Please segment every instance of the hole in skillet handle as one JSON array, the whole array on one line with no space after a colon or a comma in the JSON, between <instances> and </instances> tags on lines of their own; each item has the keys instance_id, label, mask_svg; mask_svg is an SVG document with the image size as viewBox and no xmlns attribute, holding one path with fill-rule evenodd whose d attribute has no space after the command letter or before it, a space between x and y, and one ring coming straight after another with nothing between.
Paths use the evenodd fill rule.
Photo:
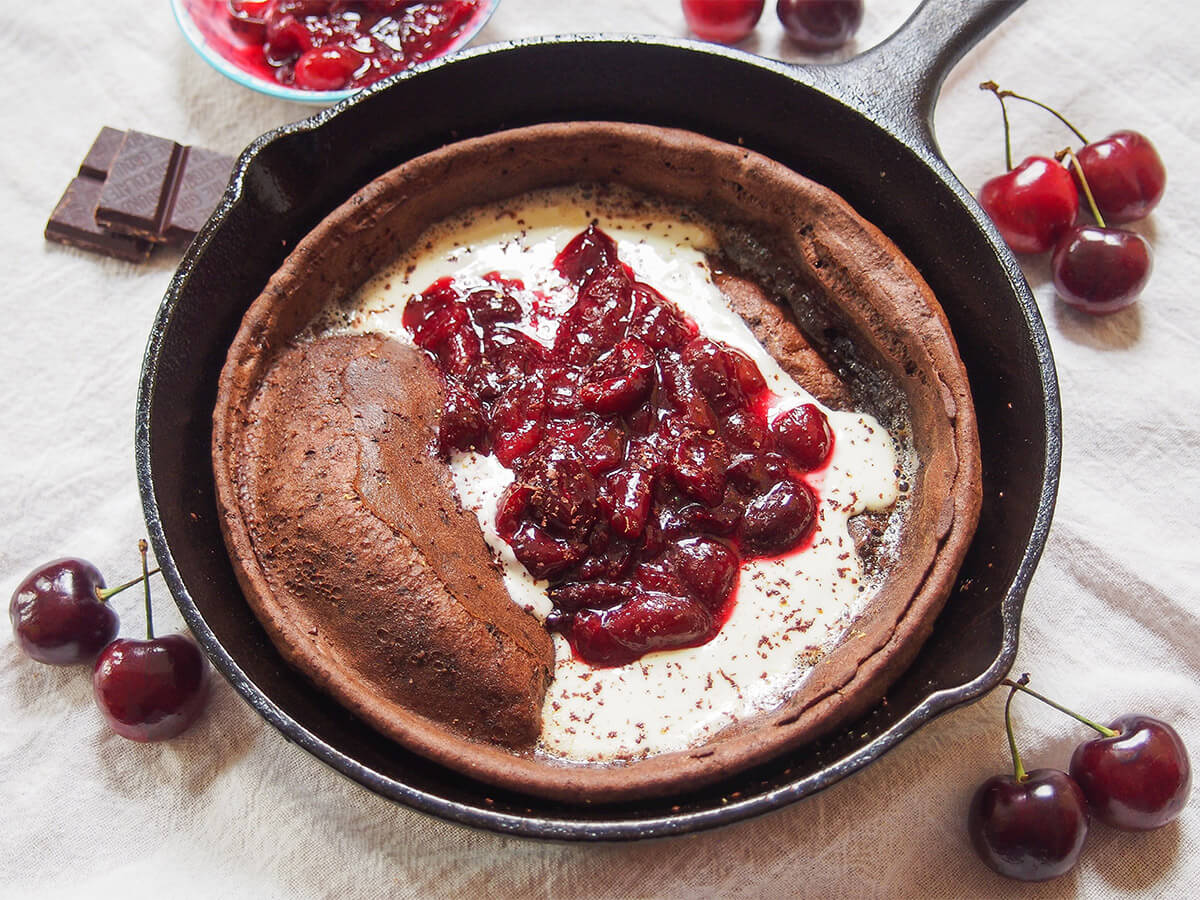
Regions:
<instances>
[{"instance_id":1,"label":"hole in skillet handle","mask_svg":"<svg viewBox=\"0 0 1200 900\"><path fill-rule=\"evenodd\" d=\"M773 809L827 786L876 758L927 719L986 690L1012 663L1021 598L1044 541L1057 477L1057 396L1041 323L1015 266L1007 267L969 199L941 164L930 166L915 148L835 98L850 96L834 85L822 94L796 75L733 51L709 52L677 41L589 39L575 42L533 41L480 50L449 64L439 64L255 143L239 189L189 250L164 302L148 348L138 406L138 473L150 533L177 603L216 665L254 707L286 736L346 775L385 796L447 819L500 831L550 839L617 840L695 831ZM859 179L885 156L896 177L885 185L896 202L875 202L883 217L868 215L918 264L947 308L974 386L985 443L985 517L962 572L974 582L954 597L922 654L880 707L849 729L714 788L682 797L610 807L569 807L500 792L447 772L383 740L303 682L283 664L242 599L221 541L213 498L209 444L216 382L226 349L246 307L295 242L327 211L390 165L448 139L524 124L568 118L613 118L687 127L754 148L830 185L860 209L880 192ZM860 171L830 161L847 153L800 148L784 123L807 116L832 117L868 143L858 154ZM720 113L645 76L666 70L727 83ZM484 113L463 118L444 101L469 86L500 84ZM905 210L930 210L929 194L950 211L931 237ZM768 96L778 109L738 111L737 97ZM344 166L324 181L309 179L329 153ZM525 92L511 90L522 72L561 71L558 81L524 76ZM598 86L591 76L599 65L615 73L616 83ZM990 322L987 307L1002 301L1012 307ZM372 148L352 154L363 133L372 134ZM962 234L963 222L979 222L973 234ZM434 109L427 121L410 114Z\"/></svg>"}]
</instances>

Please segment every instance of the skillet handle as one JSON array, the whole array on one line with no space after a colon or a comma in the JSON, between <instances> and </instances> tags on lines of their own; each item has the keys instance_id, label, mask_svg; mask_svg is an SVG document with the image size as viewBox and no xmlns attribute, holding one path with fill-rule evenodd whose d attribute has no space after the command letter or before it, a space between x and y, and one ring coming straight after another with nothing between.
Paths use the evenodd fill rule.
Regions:
<instances>
[{"instance_id":1,"label":"skillet handle","mask_svg":"<svg viewBox=\"0 0 1200 900\"><path fill-rule=\"evenodd\" d=\"M943 81L956 63L973 47L1022 4L1025 0L925 0L899 29L882 43L842 63L820 67L838 86L842 94L849 93L872 119L907 135L909 139L940 158L933 130L933 112Z\"/></svg>"}]
</instances>

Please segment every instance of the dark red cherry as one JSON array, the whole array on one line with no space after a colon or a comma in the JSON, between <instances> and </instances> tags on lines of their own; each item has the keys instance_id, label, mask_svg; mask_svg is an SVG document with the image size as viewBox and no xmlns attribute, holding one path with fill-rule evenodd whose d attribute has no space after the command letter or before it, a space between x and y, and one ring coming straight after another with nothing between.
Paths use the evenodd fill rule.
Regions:
<instances>
[{"instance_id":1,"label":"dark red cherry","mask_svg":"<svg viewBox=\"0 0 1200 900\"><path fill-rule=\"evenodd\" d=\"M116 733L131 740L146 742L166 740L183 732L196 720L203 708L207 694L207 662L195 642L181 633L146 640L118 639L109 644L97 659L93 673L93 689L96 701L105 719Z\"/></svg>"},{"instance_id":2,"label":"dark red cherry","mask_svg":"<svg viewBox=\"0 0 1200 900\"><path fill-rule=\"evenodd\" d=\"M691 433L675 445L669 456L668 471L673 482L690 495L710 506L717 505L724 496L726 481L726 470L729 464L728 452L722 441Z\"/></svg>"},{"instance_id":3,"label":"dark red cherry","mask_svg":"<svg viewBox=\"0 0 1200 900\"><path fill-rule=\"evenodd\" d=\"M591 367L579 392L579 397L585 408L606 415L617 415L629 412L642 404L654 385L655 373L655 359L649 347L636 338L628 338L620 341Z\"/></svg>"},{"instance_id":4,"label":"dark red cherry","mask_svg":"<svg viewBox=\"0 0 1200 900\"><path fill-rule=\"evenodd\" d=\"M730 44L743 40L752 32L760 19L766 0L682 0L682 9L689 28L696 36L704 40Z\"/></svg>"},{"instance_id":5,"label":"dark red cherry","mask_svg":"<svg viewBox=\"0 0 1200 900\"><path fill-rule=\"evenodd\" d=\"M1127 230L1090 225L1071 228L1056 245L1051 261L1052 276L1057 293L1068 304L1090 314L1099 315L1115 312L1135 302L1148 281L1152 268L1152 252L1148 241L1139 234Z\"/></svg>"},{"instance_id":6,"label":"dark red cherry","mask_svg":"<svg viewBox=\"0 0 1200 900\"><path fill-rule=\"evenodd\" d=\"M1135 221L1148 215L1159 202L1165 190L1166 174L1164 165L1152 143L1140 133L1126 130L1117 132L1102 140L1088 143L1076 154L1100 211L1108 224L1121 224Z\"/></svg>"},{"instance_id":7,"label":"dark red cherry","mask_svg":"<svg viewBox=\"0 0 1200 900\"><path fill-rule=\"evenodd\" d=\"M792 462L802 471L814 471L824 466L830 457L833 446L833 432L824 413L813 404L801 404L779 415L771 424L771 430L775 436L778 445Z\"/></svg>"},{"instance_id":8,"label":"dark red cherry","mask_svg":"<svg viewBox=\"0 0 1200 900\"><path fill-rule=\"evenodd\" d=\"M736 583L740 568L740 561L735 551L715 540L703 537L680 540L668 553L672 569L691 593L712 611L716 611L728 599Z\"/></svg>"},{"instance_id":9,"label":"dark red cherry","mask_svg":"<svg viewBox=\"0 0 1200 900\"><path fill-rule=\"evenodd\" d=\"M1109 737L1100 737L1080 744L1072 754L1070 772L1086 797L1092 814L1101 821L1113 827L1130 830L1147 830L1160 827L1177 818L1188 800L1191 783L1190 759L1177 731L1165 722L1145 715L1129 714L1117 719L1108 726L1119 734Z\"/></svg>"},{"instance_id":10,"label":"dark red cherry","mask_svg":"<svg viewBox=\"0 0 1200 900\"><path fill-rule=\"evenodd\" d=\"M688 646L705 637L712 628L712 617L704 607L691 599L645 590L632 600L614 609L597 612L586 610L576 614L569 635L572 645L581 658L594 665L607 666L623 664L652 651Z\"/></svg>"},{"instance_id":11,"label":"dark red cherry","mask_svg":"<svg viewBox=\"0 0 1200 900\"><path fill-rule=\"evenodd\" d=\"M605 233L594 226L590 226L570 241L557 256L554 262L555 267L563 277L577 285L583 284L594 271L611 268L617 264L617 244Z\"/></svg>"},{"instance_id":12,"label":"dark red cherry","mask_svg":"<svg viewBox=\"0 0 1200 900\"><path fill-rule=\"evenodd\" d=\"M805 483L786 478L749 500L740 524L739 534L745 553L752 556L766 556L784 553L793 549L805 539L814 525L816 501L811 490Z\"/></svg>"},{"instance_id":13,"label":"dark red cherry","mask_svg":"<svg viewBox=\"0 0 1200 900\"><path fill-rule=\"evenodd\" d=\"M633 596L633 588L629 583L600 581L590 581L566 583L553 587L548 591L548 595L556 608L564 612L574 612L587 608L595 610L607 609L631 600Z\"/></svg>"},{"instance_id":14,"label":"dark red cherry","mask_svg":"<svg viewBox=\"0 0 1200 900\"><path fill-rule=\"evenodd\" d=\"M531 473L522 481L530 490L528 512L538 524L557 533L578 535L585 534L595 520L597 513L597 485L578 451L569 447L555 449L540 459L538 465L530 467Z\"/></svg>"},{"instance_id":15,"label":"dark red cherry","mask_svg":"<svg viewBox=\"0 0 1200 900\"><path fill-rule=\"evenodd\" d=\"M360 53L348 47L334 45L315 47L303 53L295 62L294 75L296 85L307 90L322 91L340 90L348 85L359 68L363 66L365 59Z\"/></svg>"},{"instance_id":16,"label":"dark red cherry","mask_svg":"<svg viewBox=\"0 0 1200 900\"><path fill-rule=\"evenodd\" d=\"M489 446L487 423L482 407L477 397L458 386L450 385L447 389L439 431L440 444L444 452L449 453L455 450L478 450L485 453Z\"/></svg>"},{"instance_id":17,"label":"dark red cherry","mask_svg":"<svg viewBox=\"0 0 1200 900\"><path fill-rule=\"evenodd\" d=\"M1029 771L1022 781L1013 775L997 775L984 782L973 795L968 814L968 830L974 850L986 864L1000 874L1025 881L1042 881L1064 874L1076 864L1088 831L1087 804L1082 790L1068 774L1058 770L1045 768Z\"/></svg>"},{"instance_id":18,"label":"dark red cherry","mask_svg":"<svg viewBox=\"0 0 1200 900\"><path fill-rule=\"evenodd\" d=\"M654 481L654 476L642 469L632 468L613 472L608 478L605 492L599 500L609 518L609 523L614 533L627 538L638 538L643 534L649 517Z\"/></svg>"},{"instance_id":19,"label":"dark red cherry","mask_svg":"<svg viewBox=\"0 0 1200 900\"><path fill-rule=\"evenodd\" d=\"M980 202L1008 245L1017 253L1042 253L1051 249L1076 221L1079 208L1079 195L1073 178L1065 167L1052 158L1031 156L1010 171L987 181L979 193Z\"/></svg>"},{"instance_id":20,"label":"dark red cherry","mask_svg":"<svg viewBox=\"0 0 1200 900\"><path fill-rule=\"evenodd\" d=\"M101 573L91 563L78 559L60 559L35 569L19 584L10 601L10 615L15 639L23 652L39 662L55 665L73 665L92 661L104 646L116 636L119 624L117 613L103 599L105 583Z\"/></svg>"},{"instance_id":21,"label":"dark red cherry","mask_svg":"<svg viewBox=\"0 0 1200 900\"><path fill-rule=\"evenodd\" d=\"M859 29L863 18L864 6L863 0L777 0L776 13L790 39L804 50L819 53L837 49L849 41Z\"/></svg>"},{"instance_id":22,"label":"dark red cherry","mask_svg":"<svg viewBox=\"0 0 1200 900\"><path fill-rule=\"evenodd\" d=\"M583 558L587 552L587 545L579 541L552 535L533 522L524 522L518 526L512 536L506 538L510 544L516 557L535 578L553 578L561 575Z\"/></svg>"},{"instance_id":23,"label":"dark red cherry","mask_svg":"<svg viewBox=\"0 0 1200 900\"><path fill-rule=\"evenodd\" d=\"M265 32L264 53L268 62L274 65L286 63L312 47L312 37L309 31L297 17L289 13L280 13L273 7L268 9L265 18Z\"/></svg>"}]
</instances>

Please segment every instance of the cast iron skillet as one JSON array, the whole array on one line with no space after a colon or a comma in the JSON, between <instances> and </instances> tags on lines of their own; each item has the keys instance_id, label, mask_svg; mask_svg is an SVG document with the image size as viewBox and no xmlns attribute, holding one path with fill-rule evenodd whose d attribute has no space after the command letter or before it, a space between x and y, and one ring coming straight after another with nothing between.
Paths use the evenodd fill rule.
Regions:
<instances>
[{"instance_id":1,"label":"cast iron skillet","mask_svg":"<svg viewBox=\"0 0 1200 900\"><path fill-rule=\"evenodd\" d=\"M877 758L932 717L995 687L1015 655L1021 603L1049 527L1060 463L1060 415L1055 374L1044 328L1018 265L982 212L940 158L931 132L932 109L942 80L953 64L1018 4L929 0L887 42L842 65L796 67L709 45L659 38L598 36L522 41L490 46L405 73L305 121L266 134L244 151L222 204L189 249L170 285L148 343L137 407L137 466L143 506L156 555L185 619L221 674L286 737L375 792L447 819L504 832L551 839L632 839L694 831L772 810L829 785ZM615 806L567 806L486 787L411 754L363 725L285 666L241 596L219 531L210 460L211 411L226 350L247 307L298 240L356 189L400 162L455 139L538 122L589 119L620 120L686 128L757 150L836 190L895 241L922 272L945 308L971 379L981 435L985 493L980 524L957 587L921 654L879 707L851 727L728 781L690 794Z\"/></svg>"}]
</instances>

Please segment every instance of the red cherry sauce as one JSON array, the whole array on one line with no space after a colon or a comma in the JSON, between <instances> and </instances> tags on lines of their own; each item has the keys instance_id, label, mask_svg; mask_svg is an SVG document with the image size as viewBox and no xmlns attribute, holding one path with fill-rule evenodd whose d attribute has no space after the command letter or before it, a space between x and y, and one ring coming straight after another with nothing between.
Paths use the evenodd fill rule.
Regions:
<instances>
[{"instance_id":1,"label":"red cherry sauce","mask_svg":"<svg viewBox=\"0 0 1200 900\"><path fill-rule=\"evenodd\" d=\"M240 69L259 78L300 89L325 91L364 87L398 71L456 48L456 41L484 11L479 0L430 0L426 3L403 0L188 0L187 11L209 45Z\"/></svg>"},{"instance_id":2,"label":"red cherry sauce","mask_svg":"<svg viewBox=\"0 0 1200 900\"><path fill-rule=\"evenodd\" d=\"M767 420L770 391L756 364L741 351L701 336L696 324L619 260L615 241L593 225L572 239L555 260L555 268L577 291L574 303L559 315L553 344L546 346L520 328L530 314L553 315L521 282L493 276L471 287L443 277L407 304L403 319L418 346L432 354L445 381L447 394L440 429L441 450L493 453L515 476L497 505L497 531L532 575L549 580L553 609L546 626L566 636L578 658L600 667L624 664L656 650L699 645L713 639L732 611L741 561L798 552L812 540L818 498L803 476L827 465L834 438L823 413L809 404Z\"/></svg>"}]
</instances>

